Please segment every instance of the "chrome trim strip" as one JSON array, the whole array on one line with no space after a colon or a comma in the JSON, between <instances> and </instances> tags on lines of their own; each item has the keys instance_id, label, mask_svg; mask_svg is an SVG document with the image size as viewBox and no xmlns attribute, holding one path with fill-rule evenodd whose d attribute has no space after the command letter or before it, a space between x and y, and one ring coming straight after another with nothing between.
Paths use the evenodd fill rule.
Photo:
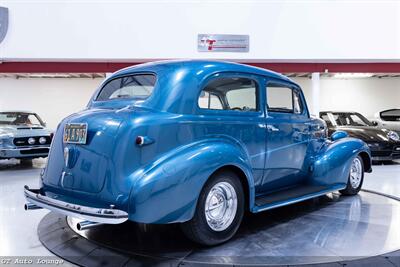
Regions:
<instances>
[{"instance_id":1,"label":"chrome trim strip","mask_svg":"<svg viewBox=\"0 0 400 267\"><path fill-rule=\"evenodd\" d=\"M115 209L110 209L96 208L85 206L73 204L66 202L58 200L39 194L39 190L33 189L29 189L29 187L25 185L24 192L26 200L30 203L49 210L69 216L74 217L93 222L108 224L119 224L124 222L128 220L128 213L124 211Z\"/></svg>"},{"instance_id":2,"label":"chrome trim strip","mask_svg":"<svg viewBox=\"0 0 400 267\"><path fill-rule=\"evenodd\" d=\"M336 191L341 190L346 188L346 186L336 186L338 187L331 188L318 192L310 194L297 198L286 201L282 201L271 205L261 206L254 206L253 211L253 212L257 213L263 211L280 207L300 202L310 199L328 194Z\"/></svg>"}]
</instances>

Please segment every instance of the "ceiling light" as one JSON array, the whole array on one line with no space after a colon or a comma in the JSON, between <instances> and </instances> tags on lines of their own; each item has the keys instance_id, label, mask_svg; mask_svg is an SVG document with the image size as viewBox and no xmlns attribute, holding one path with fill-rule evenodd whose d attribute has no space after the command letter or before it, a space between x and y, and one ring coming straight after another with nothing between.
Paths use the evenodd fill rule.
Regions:
<instances>
[{"instance_id":1,"label":"ceiling light","mask_svg":"<svg viewBox=\"0 0 400 267\"><path fill-rule=\"evenodd\" d=\"M45 73L42 73L38 74L29 74L29 78L67 78L72 77L68 74L60 74L56 73L52 74Z\"/></svg>"},{"instance_id":2,"label":"ceiling light","mask_svg":"<svg viewBox=\"0 0 400 267\"><path fill-rule=\"evenodd\" d=\"M335 73L333 77L336 78L346 79L353 78L368 78L373 76L375 74L371 73Z\"/></svg>"}]
</instances>

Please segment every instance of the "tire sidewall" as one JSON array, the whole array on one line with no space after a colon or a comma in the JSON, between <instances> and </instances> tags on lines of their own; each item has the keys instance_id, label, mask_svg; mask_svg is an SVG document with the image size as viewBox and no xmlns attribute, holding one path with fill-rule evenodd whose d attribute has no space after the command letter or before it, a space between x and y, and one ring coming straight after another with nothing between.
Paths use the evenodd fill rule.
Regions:
<instances>
[{"instance_id":1,"label":"tire sidewall","mask_svg":"<svg viewBox=\"0 0 400 267\"><path fill-rule=\"evenodd\" d=\"M235 173L231 172L224 171L224 172L217 173L211 177L204 187L200 195L198 202L195 215L196 219L200 222L201 227L200 231L209 239L210 243L221 243L226 241L230 239L236 232L240 225L244 212L244 205L245 201L244 196L242 185L238 177ZM214 185L221 182L226 182L230 184L234 189L236 193L237 199L237 208L234 220L232 222L228 228L222 231L215 231L210 228L207 222L205 214L205 204L207 196L210 191Z\"/></svg>"},{"instance_id":2,"label":"tire sidewall","mask_svg":"<svg viewBox=\"0 0 400 267\"><path fill-rule=\"evenodd\" d=\"M364 163L361 157L358 155L359 156L355 157L359 159L361 163L362 171L361 181L358 187L356 188L354 188L351 184L350 178L350 174L351 170L349 170L348 180L346 190L348 193L349 194L354 195L358 193L360 191L363 184L364 176ZM351 163L352 164L354 160L354 158Z\"/></svg>"}]
</instances>

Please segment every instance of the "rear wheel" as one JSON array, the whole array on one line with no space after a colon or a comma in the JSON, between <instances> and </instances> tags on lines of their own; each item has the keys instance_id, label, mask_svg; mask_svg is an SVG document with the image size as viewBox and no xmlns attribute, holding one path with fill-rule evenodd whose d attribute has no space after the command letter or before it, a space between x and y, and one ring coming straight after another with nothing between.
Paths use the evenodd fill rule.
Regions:
<instances>
[{"instance_id":1,"label":"rear wheel","mask_svg":"<svg viewBox=\"0 0 400 267\"><path fill-rule=\"evenodd\" d=\"M211 177L202 190L199 198L194 216L191 220L182 224L182 229L186 236L198 243L206 245L214 245L222 243L232 238L238 229L242 220L244 211L244 195L242 186L238 176L234 173L230 171L223 171L215 174Z\"/></svg>"},{"instance_id":2,"label":"rear wheel","mask_svg":"<svg viewBox=\"0 0 400 267\"><path fill-rule=\"evenodd\" d=\"M342 190L338 191L342 194L345 195L356 195L361 189L363 183L364 175L364 167L362 158L359 155L355 158L354 158L351 164L349 176L346 188Z\"/></svg>"}]
</instances>

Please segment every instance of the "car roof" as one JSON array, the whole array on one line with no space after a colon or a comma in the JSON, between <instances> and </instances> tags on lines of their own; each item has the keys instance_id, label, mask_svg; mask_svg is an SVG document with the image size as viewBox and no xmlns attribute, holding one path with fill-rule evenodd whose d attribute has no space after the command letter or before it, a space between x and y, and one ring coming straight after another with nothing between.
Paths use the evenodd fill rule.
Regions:
<instances>
[{"instance_id":1,"label":"car roof","mask_svg":"<svg viewBox=\"0 0 400 267\"><path fill-rule=\"evenodd\" d=\"M255 75L266 78L271 80L282 81L299 88L297 84L284 75L264 69L247 65L232 62L213 60L167 60L163 61L151 62L133 66L122 69L114 73L106 79L105 79L96 92L92 97L91 106L103 106L107 105L115 108L129 105L129 99L105 103L101 101L96 102L96 97L102 89L104 85L114 79L130 75L142 75L155 74L157 79L151 95L143 101L136 101L134 105L160 111L164 111L173 113L188 114L193 114L193 103L197 103L199 95L200 86L207 82L208 79L214 75L224 74L231 75L247 75L254 79Z\"/></svg>"},{"instance_id":2,"label":"car roof","mask_svg":"<svg viewBox=\"0 0 400 267\"><path fill-rule=\"evenodd\" d=\"M153 69L157 69L163 67L171 69L188 68L192 69L197 72L200 70L205 70L209 69L225 71L234 71L260 75L266 76L287 81L296 84L292 80L285 76L279 73L269 70L261 68L243 64L232 62L216 60L199 60L189 59L187 60L168 60L151 62L132 66L122 69L116 72L111 76L129 74L133 72L148 71ZM204 74L206 75L209 73L205 71Z\"/></svg>"}]
</instances>

